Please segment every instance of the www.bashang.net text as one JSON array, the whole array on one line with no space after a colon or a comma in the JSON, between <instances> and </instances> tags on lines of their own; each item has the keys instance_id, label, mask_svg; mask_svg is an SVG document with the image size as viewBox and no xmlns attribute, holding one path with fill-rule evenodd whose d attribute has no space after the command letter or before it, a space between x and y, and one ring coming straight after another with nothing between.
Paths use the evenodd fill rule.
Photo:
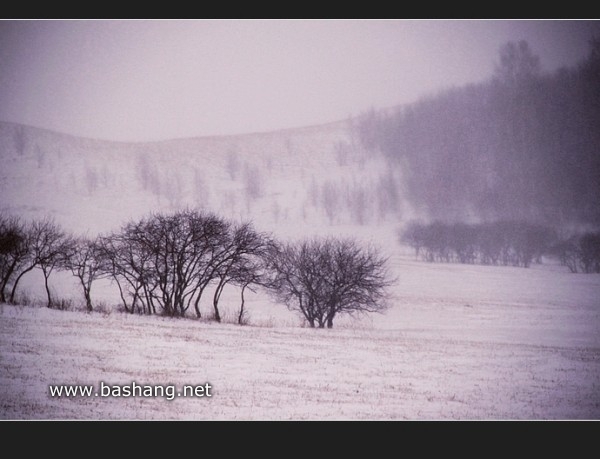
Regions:
<instances>
[{"instance_id":1,"label":"www.bashang.net text","mask_svg":"<svg viewBox=\"0 0 600 459\"><path fill-rule=\"evenodd\" d=\"M92 385L49 385L49 396L53 398L97 397L122 397L126 398L131 397L147 397L152 398L161 397L170 401L178 397L212 397L212 391L213 387L208 383L197 385L184 385L179 389L174 385L146 385L133 382L129 384L108 384L101 381L98 386Z\"/></svg>"}]
</instances>

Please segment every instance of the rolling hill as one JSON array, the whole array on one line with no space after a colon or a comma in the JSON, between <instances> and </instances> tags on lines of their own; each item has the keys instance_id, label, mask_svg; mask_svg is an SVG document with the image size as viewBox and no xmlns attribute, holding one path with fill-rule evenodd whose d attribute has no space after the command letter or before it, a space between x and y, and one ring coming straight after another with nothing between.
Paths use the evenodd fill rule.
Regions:
<instances>
[{"instance_id":1,"label":"rolling hill","mask_svg":"<svg viewBox=\"0 0 600 459\"><path fill-rule=\"evenodd\" d=\"M194 138L144 143L126 143L79 138L42 129L3 122L0 127L0 211L26 216L52 215L60 223L75 232L94 234L115 229L128 220L151 212L193 207L213 211L224 217L236 220L249 220L264 230L301 235L324 228L349 226L356 227L396 223L406 205L401 198L401 179L377 153L366 151L354 137L350 120L330 124L272 132L232 136Z\"/></svg>"},{"instance_id":2,"label":"rolling hill","mask_svg":"<svg viewBox=\"0 0 600 459\"><path fill-rule=\"evenodd\" d=\"M31 217L50 215L72 232L93 234L110 231L128 220L153 211L192 207L210 210L230 219L252 220L257 228L284 238L331 233L351 235L377 243L390 257L390 267L399 278L386 314L341 319L330 331L301 328L302 319L260 291L248 295L249 327L232 325L240 301L236 288L226 289L222 302L225 323L119 314L114 311L114 287L99 282L92 294L98 308L94 314L1 304L0 314L0 419L377 419L597 419L599 415L599 276L575 275L556 264L535 265L530 268L421 263L396 243L397 224L415 214L404 200L402 177L377 153L358 146L351 123L341 122L299 129L239 136L185 139L148 143L122 143L80 138L16 124L0 123L0 211ZM168 400L163 397L51 397L50 385L86 385L98 390L101 383L126 386L132 383L171 386L211 383L215 397ZM81 296L71 275L59 272L50 279L59 296ZM40 272L32 271L24 287L41 289Z\"/></svg>"}]
</instances>

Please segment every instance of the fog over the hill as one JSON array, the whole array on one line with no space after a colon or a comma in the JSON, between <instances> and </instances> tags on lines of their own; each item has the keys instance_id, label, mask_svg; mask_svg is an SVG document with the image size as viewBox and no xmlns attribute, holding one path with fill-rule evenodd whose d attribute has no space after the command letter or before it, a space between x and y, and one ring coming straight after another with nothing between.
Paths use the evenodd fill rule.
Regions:
<instances>
[{"instance_id":1,"label":"fog over the hill","mask_svg":"<svg viewBox=\"0 0 600 459\"><path fill-rule=\"evenodd\" d=\"M575 64L586 55L590 37L600 34L599 21L457 20L272 20L14 21L0 20L0 120L41 127L78 136L110 140L143 141L276 130L337 121L370 109L409 103L439 90L484 80L491 75L499 48L507 41L526 40L541 59L544 71Z\"/></svg>"}]
</instances>

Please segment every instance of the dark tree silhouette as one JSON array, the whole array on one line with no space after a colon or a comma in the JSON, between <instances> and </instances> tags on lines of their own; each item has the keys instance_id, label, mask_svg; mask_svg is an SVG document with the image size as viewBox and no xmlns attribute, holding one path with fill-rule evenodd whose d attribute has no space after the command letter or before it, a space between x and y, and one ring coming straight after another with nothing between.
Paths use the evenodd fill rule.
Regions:
<instances>
[{"instance_id":1,"label":"dark tree silhouette","mask_svg":"<svg viewBox=\"0 0 600 459\"><path fill-rule=\"evenodd\" d=\"M17 217L0 217L0 272L1 276L0 295L0 301L6 301L8 285L12 284L9 302L14 303L19 283L23 276L37 267L41 269L44 279L48 307L54 306L49 285L49 278L52 272L63 267L65 259L71 254L73 247L73 240L54 220L48 217L24 223Z\"/></svg>"},{"instance_id":2,"label":"dark tree silhouette","mask_svg":"<svg viewBox=\"0 0 600 459\"><path fill-rule=\"evenodd\" d=\"M82 288L87 310L93 312L93 306L91 296L91 290L93 282L98 279L107 275L106 273L110 271L103 257L99 241L97 239L93 240L81 237L73 241L73 249L68 257L65 258L64 265L79 281Z\"/></svg>"},{"instance_id":3,"label":"dark tree silhouette","mask_svg":"<svg viewBox=\"0 0 600 459\"><path fill-rule=\"evenodd\" d=\"M216 278L217 270L227 250L227 239L229 224L214 215L191 210L185 210L170 214L154 214L135 222L128 223L118 232L104 238L101 245L103 256L108 260L107 265L110 273L118 284L125 308L131 312L141 309L145 313L156 313L157 307L167 316L183 316L193 303L197 316L201 317L199 305L202 294L209 283ZM128 303L124 293L132 300Z\"/></svg>"},{"instance_id":4,"label":"dark tree silhouette","mask_svg":"<svg viewBox=\"0 0 600 459\"><path fill-rule=\"evenodd\" d=\"M222 319L219 307L219 301L224 288L229 282L240 286L244 289L260 282L262 265L255 259L263 256L271 240L264 234L256 232L249 223L234 225L212 214L193 210L184 210L169 214L154 214L137 221L128 223L115 233L100 239L98 248L102 261L100 270L113 277L118 286L125 309L130 312L154 313L158 310L166 315L183 317L193 304L197 317L201 317L200 304L203 293L211 283L216 284L213 299L214 319L220 323Z\"/></svg>"},{"instance_id":5,"label":"dark tree silhouette","mask_svg":"<svg viewBox=\"0 0 600 459\"><path fill-rule=\"evenodd\" d=\"M272 243L269 242L264 253L256 254L252 257L243 259L235 266L232 275L232 282L236 285L240 287L240 308L238 314L237 322L241 325L245 322L247 315L247 311L245 307L245 293L246 289L255 292L254 286L268 286L268 268L267 259L268 255L271 251Z\"/></svg>"},{"instance_id":6,"label":"dark tree silhouette","mask_svg":"<svg viewBox=\"0 0 600 459\"><path fill-rule=\"evenodd\" d=\"M221 316L218 306L219 301L224 288L230 282L238 285L242 288L241 297L242 303L237 323L241 323L244 313L244 291L252 284L260 284L262 277L262 260L267 254L272 241L268 235L256 232L250 223L243 223L237 226L230 226L225 248L216 265L216 285L213 298L213 305L215 320L221 321Z\"/></svg>"},{"instance_id":7,"label":"dark tree silhouette","mask_svg":"<svg viewBox=\"0 0 600 459\"><path fill-rule=\"evenodd\" d=\"M447 262L494 264L500 263L506 265L529 267L533 261L540 263L543 255L549 253L556 240L556 236L552 230L543 226L519 221L502 221L470 225L459 223L450 224L436 221L429 224L424 224L416 222L409 222L400 234L400 242L411 246L415 251L416 256L430 262L440 261Z\"/></svg>"},{"instance_id":8,"label":"dark tree silhouette","mask_svg":"<svg viewBox=\"0 0 600 459\"><path fill-rule=\"evenodd\" d=\"M589 232L584 234L574 235L562 239L554 244L552 248L552 252L560 261L562 265L567 267L573 273L583 272L584 273L600 273L600 232Z\"/></svg>"},{"instance_id":9,"label":"dark tree silhouette","mask_svg":"<svg viewBox=\"0 0 600 459\"><path fill-rule=\"evenodd\" d=\"M27 225L18 217L0 214L0 302L6 302L8 299L7 290L9 290L10 286L19 275L22 270L26 269L30 263L31 253L29 249L29 240L27 232Z\"/></svg>"},{"instance_id":10,"label":"dark tree silhouette","mask_svg":"<svg viewBox=\"0 0 600 459\"><path fill-rule=\"evenodd\" d=\"M527 41L522 40L518 42L508 42L501 47L499 53L499 60L496 65L495 70L495 75L499 80L510 84L517 83L522 81L539 75L541 69L539 56L533 54Z\"/></svg>"},{"instance_id":11,"label":"dark tree silhouette","mask_svg":"<svg viewBox=\"0 0 600 459\"><path fill-rule=\"evenodd\" d=\"M47 296L47 305L50 309L54 306L54 302L49 285L49 277L55 269L62 269L65 265L65 261L70 257L74 250L74 241L52 218L45 218L33 222L30 229L31 247L33 258L33 265L40 268L44 277L44 283Z\"/></svg>"},{"instance_id":12,"label":"dark tree silhouette","mask_svg":"<svg viewBox=\"0 0 600 459\"><path fill-rule=\"evenodd\" d=\"M381 312L386 308L388 299L386 289L393 284L386 267L387 259L380 256L374 248L363 248L355 241L330 238L322 240L312 240L294 244L290 243L279 247L270 258L270 264L273 274L269 287L276 299L302 314L311 327L332 328L334 319L339 314L352 314L371 312Z\"/></svg>"}]
</instances>

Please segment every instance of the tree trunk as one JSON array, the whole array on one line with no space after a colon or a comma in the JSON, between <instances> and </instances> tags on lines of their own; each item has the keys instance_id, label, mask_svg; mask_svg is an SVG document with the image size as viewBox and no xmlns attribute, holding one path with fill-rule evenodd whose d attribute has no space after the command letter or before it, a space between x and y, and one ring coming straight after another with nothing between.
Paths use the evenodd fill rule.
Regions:
<instances>
[{"instance_id":1,"label":"tree trunk","mask_svg":"<svg viewBox=\"0 0 600 459\"><path fill-rule=\"evenodd\" d=\"M242 326L242 322L244 314L244 307L245 303L244 292L247 286L247 284L242 285L241 294L241 302L240 311L238 317L238 324Z\"/></svg>"},{"instance_id":2,"label":"tree trunk","mask_svg":"<svg viewBox=\"0 0 600 459\"><path fill-rule=\"evenodd\" d=\"M33 269L34 266L31 266L20 274L15 281L15 282L11 291L10 302L10 303L14 303L14 300L18 284L23 275L24 275Z\"/></svg>"},{"instance_id":3,"label":"tree trunk","mask_svg":"<svg viewBox=\"0 0 600 459\"><path fill-rule=\"evenodd\" d=\"M85 293L86 306L88 311L90 312L94 311L93 310L91 299L91 295L89 290L88 289Z\"/></svg>"},{"instance_id":4,"label":"tree trunk","mask_svg":"<svg viewBox=\"0 0 600 459\"><path fill-rule=\"evenodd\" d=\"M6 302L6 298L5 293L6 288L10 274L7 274L6 278L3 281L1 286L0 284L0 302Z\"/></svg>"},{"instance_id":5,"label":"tree trunk","mask_svg":"<svg viewBox=\"0 0 600 459\"><path fill-rule=\"evenodd\" d=\"M47 301L47 305L48 309L53 307L53 302L52 300L48 282L49 274L46 270L47 269L42 269L45 280L45 288L47 295L48 303Z\"/></svg>"},{"instance_id":6,"label":"tree trunk","mask_svg":"<svg viewBox=\"0 0 600 459\"><path fill-rule=\"evenodd\" d=\"M83 277L79 277L83 290L85 302L86 302L86 307L88 311L88 312L92 312L93 310L91 299L91 281L89 281L86 285L86 283Z\"/></svg>"},{"instance_id":7,"label":"tree trunk","mask_svg":"<svg viewBox=\"0 0 600 459\"><path fill-rule=\"evenodd\" d=\"M5 276L3 279L2 284L0 288L0 302L6 302L7 297L6 296L6 288L16 266L16 261L13 261L13 262L10 266L5 274Z\"/></svg>"},{"instance_id":8,"label":"tree trunk","mask_svg":"<svg viewBox=\"0 0 600 459\"><path fill-rule=\"evenodd\" d=\"M134 292L133 299L132 297L131 313L134 314L137 305L138 295L138 291L137 288ZM138 308L138 314L139 312L139 306Z\"/></svg>"},{"instance_id":9,"label":"tree trunk","mask_svg":"<svg viewBox=\"0 0 600 459\"><path fill-rule=\"evenodd\" d=\"M198 292L198 295L195 301L194 306L197 317L197 318L201 318L202 317L201 314L199 307L199 305L204 288L200 288Z\"/></svg>"},{"instance_id":10,"label":"tree trunk","mask_svg":"<svg viewBox=\"0 0 600 459\"><path fill-rule=\"evenodd\" d=\"M329 328L329 329L333 328L333 317L328 317L327 320L327 328Z\"/></svg>"},{"instance_id":11,"label":"tree trunk","mask_svg":"<svg viewBox=\"0 0 600 459\"><path fill-rule=\"evenodd\" d=\"M116 277L114 277L114 279L118 287L120 295L122 301L126 312L130 313L128 306L121 286L120 283Z\"/></svg>"},{"instance_id":12,"label":"tree trunk","mask_svg":"<svg viewBox=\"0 0 600 459\"><path fill-rule=\"evenodd\" d=\"M214 306L215 316L215 321L216 321L220 323L221 321L221 317L219 313L218 307Z\"/></svg>"},{"instance_id":13,"label":"tree trunk","mask_svg":"<svg viewBox=\"0 0 600 459\"><path fill-rule=\"evenodd\" d=\"M218 307L218 303L222 292L225 285L225 283L222 279L217 286L215 290L215 293L213 299L213 306L215 313L215 320L220 323L221 319L221 318Z\"/></svg>"}]
</instances>

